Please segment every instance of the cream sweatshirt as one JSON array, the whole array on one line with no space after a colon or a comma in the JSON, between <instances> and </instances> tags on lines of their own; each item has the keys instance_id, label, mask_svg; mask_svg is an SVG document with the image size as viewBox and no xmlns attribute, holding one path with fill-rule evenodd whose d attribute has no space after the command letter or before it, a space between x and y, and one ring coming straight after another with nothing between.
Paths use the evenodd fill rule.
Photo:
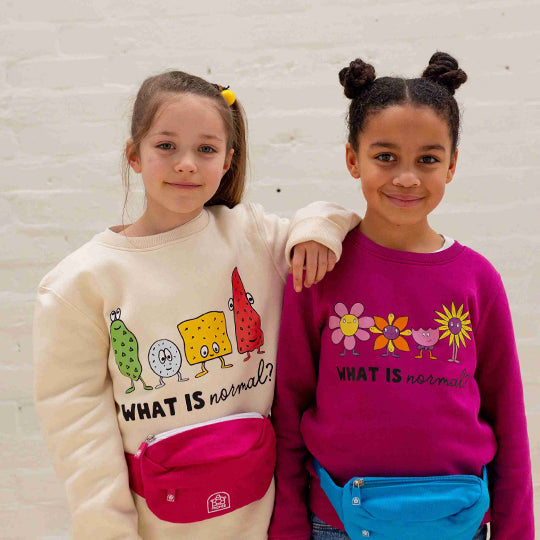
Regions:
<instances>
[{"instance_id":1,"label":"cream sweatshirt","mask_svg":"<svg viewBox=\"0 0 540 540\"><path fill-rule=\"evenodd\" d=\"M274 391L276 350L283 294L288 270L286 255L295 244L313 239L332 249L339 259L343 237L360 221L358 216L330 203L314 203L298 212L292 222L264 213L259 205L241 204L232 209L221 206L208 207L195 219L171 231L147 237L125 237L120 226L105 230L59 263L40 283L34 320L34 343L36 407L55 468L65 485L73 519L74 540L139 540L198 539L265 540L274 502L273 482L262 499L230 513L195 523L178 524L161 521L148 508L145 500L130 490L124 452L134 453L147 436L245 411L269 415ZM239 279L260 321L258 347L250 351L243 341L246 331L236 327L232 310L233 286ZM204 331L189 332L212 315L212 331L221 338L218 350Z\"/></svg>"}]
</instances>

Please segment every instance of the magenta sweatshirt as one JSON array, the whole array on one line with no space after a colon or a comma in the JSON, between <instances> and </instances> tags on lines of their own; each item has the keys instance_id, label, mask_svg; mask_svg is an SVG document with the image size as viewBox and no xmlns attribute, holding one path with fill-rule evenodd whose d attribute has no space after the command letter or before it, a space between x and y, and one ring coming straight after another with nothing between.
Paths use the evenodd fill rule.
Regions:
<instances>
[{"instance_id":1,"label":"magenta sweatshirt","mask_svg":"<svg viewBox=\"0 0 540 540\"><path fill-rule=\"evenodd\" d=\"M534 540L534 527L531 470L521 378L510 313L500 276L484 257L457 242L443 252L415 253L392 250L375 244L356 229L344 240L342 260L321 284L295 294L290 279L285 294L278 352L276 396L272 412L278 439L277 492L274 515L269 534L270 539L310 539L309 509L329 525L344 528L313 473L310 457L314 455L340 486L355 476L421 476L459 474L481 475L482 465L488 464L491 506L484 522L491 521L491 540Z\"/></svg>"}]
</instances>

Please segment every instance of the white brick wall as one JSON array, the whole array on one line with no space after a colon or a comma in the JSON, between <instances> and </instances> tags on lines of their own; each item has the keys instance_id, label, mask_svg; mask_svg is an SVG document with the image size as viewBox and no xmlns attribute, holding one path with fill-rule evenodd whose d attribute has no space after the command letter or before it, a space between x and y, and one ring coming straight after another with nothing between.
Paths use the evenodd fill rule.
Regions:
<instances>
[{"instance_id":1,"label":"white brick wall","mask_svg":"<svg viewBox=\"0 0 540 540\"><path fill-rule=\"evenodd\" d=\"M536 497L536 514L540 516L540 365L538 361L540 288L539 172L540 160L540 3L536 0L460 0L435 6L432 0L365 2L357 0L256 0L157 3L140 0L3 0L0 11L0 402L0 536L8 540L69 538L69 518L63 490L53 473L41 438L32 402L31 320L35 288L41 276L65 255L89 239L93 233L119 221L123 199L118 168L126 134L131 100L144 77L174 67L232 86L247 110L250 127L252 178L249 198L262 202L268 210L290 215L296 207L319 197L363 209L360 191L346 171L343 157L345 100L337 79L337 71L357 55L373 62L379 74L419 74L435 49L449 51L459 58L470 79L456 94L465 114L458 172L433 220L436 227L487 255L502 274L510 297L524 377ZM136 217L141 196L134 196L131 212Z\"/></svg>"}]
</instances>

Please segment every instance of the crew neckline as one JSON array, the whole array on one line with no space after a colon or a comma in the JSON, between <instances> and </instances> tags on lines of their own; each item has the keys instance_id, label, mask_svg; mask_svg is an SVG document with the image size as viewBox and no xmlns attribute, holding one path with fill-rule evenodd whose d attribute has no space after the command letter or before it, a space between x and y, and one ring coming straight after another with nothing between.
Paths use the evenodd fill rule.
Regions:
<instances>
[{"instance_id":1,"label":"crew neckline","mask_svg":"<svg viewBox=\"0 0 540 540\"><path fill-rule=\"evenodd\" d=\"M422 253L397 250L385 247L376 243L363 234L357 226L356 233L353 237L354 242L378 257L398 262L420 264L436 264L445 263L454 259L462 252L465 247L455 240L450 246L445 249L427 253Z\"/></svg>"},{"instance_id":2,"label":"crew neckline","mask_svg":"<svg viewBox=\"0 0 540 540\"><path fill-rule=\"evenodd\" d=\"M208 210L204 207L200 214L192 220L166 232L160 233L153 235L138 237L132 237L124 235L125 226L121 225L113 226L98 234L93 239L99 243L115 248L131 250L140 250L155 249L186 238L201 231L208 225L210 218Z\"/></svg>"},{"instance_id":3,"label":"crew neckline","mask_svg":"<svg viewBox=\"0 0 540 540\"><path fill-rule=\"evenodd\" d=\"M454 244L455 240L449 237L442 234L440 235L442 236L444 243L443 241L443 246L437 250L436 250L432 253L434 253L446 250Z\"/></svg>"}]
</instances>

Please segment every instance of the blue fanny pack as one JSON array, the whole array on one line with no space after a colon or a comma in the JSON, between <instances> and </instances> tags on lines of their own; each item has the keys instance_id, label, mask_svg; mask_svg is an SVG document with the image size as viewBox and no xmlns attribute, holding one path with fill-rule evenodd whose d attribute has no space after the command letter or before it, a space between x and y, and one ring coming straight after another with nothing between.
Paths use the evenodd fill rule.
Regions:
<instances>
[{"instance_id":1,"label":"blue fanny pack","mask_svg":"<svg viewBox=\"0 0 540 540\"><path fill-rule=\"evenodd\" d=\"M486 467L482 470L483 478L472 475L457 475L426 477L375 477L353 478L343 487L337 486L323 467L314 459L313 464L323 490L332 504L352 540L359 540L367 537L384 540L472 540L489 506L489 498Z\"/></svg>"}]
</instances>

